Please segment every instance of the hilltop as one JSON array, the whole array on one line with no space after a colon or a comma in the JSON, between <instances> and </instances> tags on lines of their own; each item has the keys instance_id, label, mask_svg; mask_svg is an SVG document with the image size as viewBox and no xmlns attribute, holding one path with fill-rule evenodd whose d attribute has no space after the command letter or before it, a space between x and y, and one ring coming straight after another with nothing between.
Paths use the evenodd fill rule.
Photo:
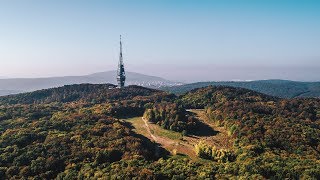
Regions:
<instances>
[{"instance_id":1,"label":"hilltop","mask_svg":"<svg viewBox=\"0 0 320 180\"><path fill-rule=\"evenodd\" d=\"M194 109L197 108L205 108L206 114L212 121L222 125L229 129L231 135L238 138L239 142L239 146L258 146L266 151L267 149L274 150L279 152L284 151L289 154L306 155L312 156L316 159L320 157L320 126L319 122L320 118L320 101L317 99L282 99L276 98L252 91L239 88L227 87L217 87L209 86L209 87L197 89L182 95L180 99L181 103L188 108ZM299 148L301 151L297 152Z\"/></svg>"},{"instance_id":2,"label":"hilltop","mask_svg":"<svg viewBox=\"0 0 320 180\"><path fill-rule=\"evenodd\" d=\"M116 88L116 85L110 84L76 84L74 85L66 85L62 87L46 89L27 93L20 93L22 94L4 96L0 97L0 104L37 104L41 103L42 104L56 102L60 102L62 103L79 101L84 102L89 102L100 103L113 101L130 100L139 97L147 96L152 101L152 95L163 95L168 94L162 91L143 87L134 85L123 88L125 89L120 89Z\"/></svg>"},{"instance_id":3,"label":"hilltop","mask_svg":"<svg viewBox=\"0 0 320 180\"><path fill-rule=\"evenodd\" d=\"M187 108L196 109L203 109L207 106L212 105L216 103L220 103L237 102L243 101L247 103L252 102L261 102L276 101L280 99L278 98L261 93L254 91L242 88L225 86L209 86L207 87L194 89L182 95L180 98L181 103Z\"/></svg>"},{"instance_id":4,"label":"hilltop","mask_svg":"<svg viewBox=\"0 0 320 180\"><path fill-rule=\"evenodd\" d=\"M214 82L200 82L182 85L170 87L163 87L159 89L165 90L172 93L178 94L182 94L187 92L193 89L204 87L211 85L216 86L228 86L244 88L248 89L269 95L284 98L307 97L320 97L320 82L302 82L283 80L260 80L256 81L236 81Z\"/></svg>"},{"instance_id":5,"label":"hilltop","mask_svg":"<svg viewBox=\"0 0 320 180\"><path fill-rule=\"evenodd\" d=\"M239 179L320 179L320 173L320 123L320 101L314 98L284 99L267 95L247 89L224 86L210 86L189 91L179 96L162 91L138 86L129 86L119 90L111 84L80 84L42 90L23 94L0 97L0 176L5 178L76 179L96 178L107 179L226 179L230 178Z\"/></svg>"}]
</instances>

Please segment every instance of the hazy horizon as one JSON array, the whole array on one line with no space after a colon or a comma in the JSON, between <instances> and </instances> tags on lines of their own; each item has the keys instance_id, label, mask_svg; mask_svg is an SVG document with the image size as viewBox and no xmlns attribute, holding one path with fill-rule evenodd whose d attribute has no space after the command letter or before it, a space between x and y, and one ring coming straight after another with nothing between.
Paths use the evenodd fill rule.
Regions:
<instances>
[{"instance_id":1,"label":"hazy horizon","mask_svg":"<svg viewBox=\"0 0 320 180\"><path fill-rule=\"evenodd\" d=\"M292 75L292 70L287 71L283 73L283 68L279 68L277 72L284 74L281 77L268 74L268 68L259 69L255 69L256 67L246 67L254 69L254 70L250 73L246 73L246 77L243 79L236 78L237 74L241 73L245 70L247 72L245 68L237 68L236 73L221 77L221 71L224 71L225 69L222 70L218 67L211 67L209 66L203 73L199 72L191 79L186 79L189 77L182 74L187 73L188 69L180 70L180 76L176 77L176 79L170 78L172 74L169 74L171 69L169 69L161 74L156 74L152 73L152 71L144 73L140 72L131 71L127 71L127 72L143 74L143 75L152 76L163 78L174 82L189 83L201 82L216 81L245 81L268 80L272 80L276 79L283 80L299 81L304 82L320 82L318 79L318 76L314 76L312 80L308 79L299 78L299 73L296 73L296 76ZM76 76L85 76L97 73L107 72L112 71L117 71L113 69L114 70L110 70L98 72L93 72L85 74L69 75L44 76L40 76L14 77L0 76L0 80L2 79L6 79L41 78L46 78ZM264 74L264 78L255 78L253 72L259 72L260 74ZM214 70L213 69L217 71L210 73L217 76L210 76L209 78L205 78L205 74L209 71ZM231 67L227 67L232 71L236 70ZM313 68L314 72L317 72L318 68ZM310 76L312 76L313 72L309 72ZM159 65L153 67L158 69ZM289 78L291 77L297 77L295 78ZM198 68L203 70L203 68ZM168 73L167 75L164 73Z\"/></svg>"},{"instance_id":2,"label":"hazy horizon","mask_svg":"<svg viewBox=\"0 0 320 180\"><path fill-rule=\"evenodd\" d=\"M118 1L108 1L96 0L92 1L78 0L63 1L18 0L14 1L0 1L0 77L11 78L25 78L87 75L93 73L113 70L117 68L119 48L119 34L123 35L124 63L127 71L162 77L169 80L187 82L240 80L283 79L301 81L320 81L320 3L316 1L290 0L279 1L273 0L266 0L256 1L248 0L212 1L204 0L196 1L182 0L168 1L149 1L145 0L135 1L124 0Z\"/></svg>"}]
</instances>

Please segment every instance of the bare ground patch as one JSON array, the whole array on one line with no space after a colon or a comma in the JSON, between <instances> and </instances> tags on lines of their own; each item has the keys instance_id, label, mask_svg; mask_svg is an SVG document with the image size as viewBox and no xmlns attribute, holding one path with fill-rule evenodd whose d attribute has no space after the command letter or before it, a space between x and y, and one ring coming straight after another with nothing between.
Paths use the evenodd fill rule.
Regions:
<instances>
[{"instance_id":1,"label":"bare ground patch","mask_svg":"<svg viewBox=\"0 0 320 180\"><path fill-rule=\"evenodd\" d=\"M127 119L128 122L132 123L135 132L142 135L159 144L173 154L184 154L194 159L196 156L194 149L194 145L200 141L204 141L209 144L215 146L219 149L231 149L233 144L233 140L228 134L224 127L219 127L212 123L205 114L204 110L187 110L192 113L204 124L204 128L202 128L202 132L196 133L196 135L184 136L180 133L164 129L157 125L149 122L142 117L138 117Z\"/></svg>"}]
</instances>

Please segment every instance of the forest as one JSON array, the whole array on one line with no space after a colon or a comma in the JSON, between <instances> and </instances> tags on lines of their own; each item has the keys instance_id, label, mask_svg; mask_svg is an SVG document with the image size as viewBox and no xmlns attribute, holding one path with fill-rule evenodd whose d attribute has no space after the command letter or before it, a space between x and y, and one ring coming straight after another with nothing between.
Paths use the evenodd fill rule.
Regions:
<instances>
[{"instance_id":1,"label":"forest","mask_svg":"<svg viewBox=\"0 0 320 180\"><path fill-rule=\"evenodd\" d=\"M304 82L285 80L275 79L271 80L267 80L245 81L222 81L204 82L200 82L169 87L163 87L159 89L163 90L177 94L182 94L192 90L192 89L206 87L211 85L214 86L226 86L243 88L251 90L269 95L282 98L306 98L315 97L320 98L320 82Z\"/></svg>"},{"instance_id":2,"label":"forest","mask_svg":"<svg viewBox=\"0 0 320 180\"><path fill-rule=\"evenodd\" d=\"M144 115L144 119L145 118L149 121L157 124L163 128L178 132L182 132L184 136L185 135L192 132L196 131L199 127L199 123L195 117L189 115L184 108L180 107L177 103L171 103L164 102L160 103L156 103L150 108L146 108Z\"/></svg>"},{"instance_id":3,"label":"forest","mask_svg":"<svg viewBox=\"0 0 320 180\"><path fill-rule=\"evenodd\" d=\"M95 85L89 84L81 84L62 87L9 96L0 97L0 179L20 179L24 178L47 179L190 179L320 179L320 100L315 98L284 99L267 95L246 89L223 86L210 86L189 91L179 96L162 91L135 86L129 86L119 90L108 84ZM188 109L203 109L210 122L228 130L228 136L235 140L231 149L223 149L200 141L193 145L197 158L192 158L182 154L173 154L152 140L135 132L133 126L125 119L132 117L142 117L162 128L189 136L201 131L201 122Z\"/></svg>"}]
</instances>

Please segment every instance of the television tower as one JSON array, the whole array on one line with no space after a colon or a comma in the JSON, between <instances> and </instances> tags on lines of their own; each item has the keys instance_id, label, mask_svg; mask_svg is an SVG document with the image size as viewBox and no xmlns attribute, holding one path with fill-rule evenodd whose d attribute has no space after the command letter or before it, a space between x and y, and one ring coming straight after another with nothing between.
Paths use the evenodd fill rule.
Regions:
<instances>
[{"instance_id":1,"label":"television tower","mask_svg":"<svg viewBox=\"0 0 320 180\"><path fill-rule=\"evenodd\" d=\"M122 49L122 45L121 34L120 36L120 47L119 62L118 66L117 75L118 88L123 88L125 84L126 77L125 72L123 60Z\"/></svg>"}]
</instances>

